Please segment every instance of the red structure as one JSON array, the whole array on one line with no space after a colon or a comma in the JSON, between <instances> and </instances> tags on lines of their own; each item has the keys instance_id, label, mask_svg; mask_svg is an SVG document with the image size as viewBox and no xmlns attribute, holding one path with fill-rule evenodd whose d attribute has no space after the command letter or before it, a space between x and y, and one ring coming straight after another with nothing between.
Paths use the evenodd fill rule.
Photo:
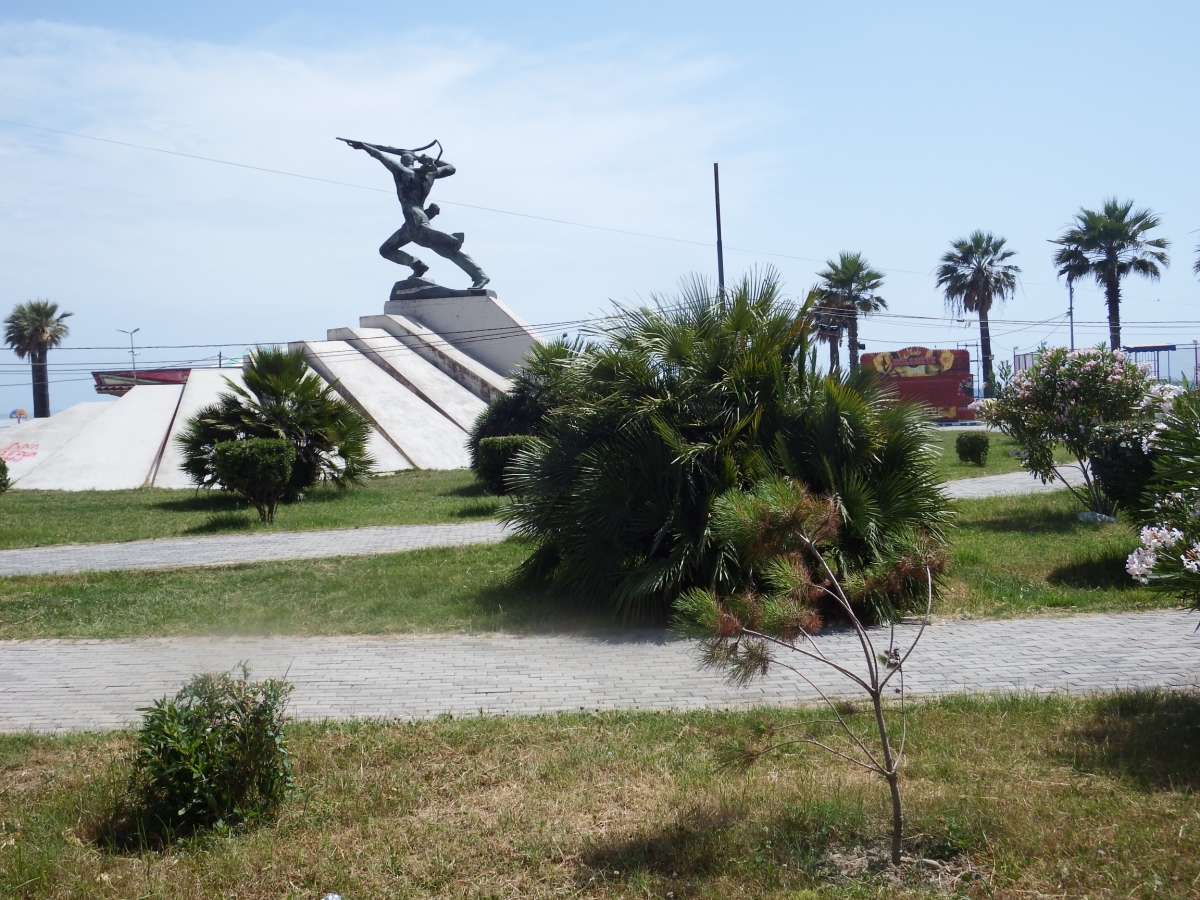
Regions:
<instances>
[{"instance_id":1,"label":"red structure","mask_svg":"<svg viewBox=\"0 0 1200 900\"><path fill-rule=\"evenodd\" d=\"M921 347L909 347L898 351L862 354L861 365L887 379L901 398L923 402L933 408L935 418L940 421L963 421L975 419L974 412L966 407L973 401L969 353L965 350L940 350Z\"/></svg>"},{"instance_id":2,"label":"red structure","mask_svg":"<svg viewBox=\"0 0 1200 900\"><path fill-rule=\"evenodd\" d=\"M100 394L122 396L136 385L161 385L186 384L191 368L150 369L137 371L136 375L132 370L110 371L92 371L96 392Z\"/></svg>"}]
</instances>

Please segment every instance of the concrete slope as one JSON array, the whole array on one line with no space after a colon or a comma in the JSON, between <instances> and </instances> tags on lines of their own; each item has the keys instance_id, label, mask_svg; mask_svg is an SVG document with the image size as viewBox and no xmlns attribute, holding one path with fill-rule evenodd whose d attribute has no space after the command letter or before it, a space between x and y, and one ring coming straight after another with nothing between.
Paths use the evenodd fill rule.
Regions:
<instances>
[{"instance_id":1,"label":"concrete slope","mask_svg":"<svg viewBox=\"0 0 1200 900\"><path fill-rule=\"evenodd\" d=\"M77 404L48 418L33 419L6 429L0 439L0 456L7 465L10 479L15 483L55 453L89 423L114 406L112 402L86 402Z\"/></svg>"},{"instance_id":2,"label":"concrete slope","mask_svg":"<svg viewBox=\"0 0 1200 900\"><path fill-rule=\"evenodd\" d=\"M435 332L416 321L400 315L378 315L360 317L360 327L379 328L395 336L399 341L445 373L485 402L490 402L511 389L510 380L465 354Z\"/></svg>"},{"instance_id":3,"label":"concrete slope","mask_svg":"<svg viewBox=\"0 0 1200 900\"><path fill-rule=\"evenodd\" d=\"M138 385L83 428L57 451L36 467L17 484L17 488L77 491L84 490L114 490L138 488L147 484L159 459L182 393L182 386L160 386Z\"/></svg>"},{"instance_id":4,"label":"concrete slope","mask_svg":"<svg viewBox=\"0 0 1200 900\"><path fill-rule=\"evenodd\" d=\"M241 370L237 368L213 368L209 369L192 369L182 394L153 483L155 487L180 489L191 488L195 485L180 467L184 457L174 440L185 426L187 421L202 408L216 402L219 395L230 391L229 380L238 385L242 383Z\"/></svg>"},{"instance_id":5,"label":"concrete slope","mask_svg":"<svg viewBox=\"0 0 1200 900\"><path fill-rule=\"evenodd\" d=\"M448 298L417 298L390 300L384 304L384 312L416 320L439 335L468 356L501 375L510 375L520 366L527 352L540 341L538 334L512 310L489 292L485 295Z\"/></svg>"},{"instance_id":6,"label":"concrete slope","mask_svg":"<svg viewBox=\"0 0 1200 900\"><path fill-rule=\"evenodd\" d=\"M379 430L414 466L432 469L465 468L469 463L466 447L466 432L344 341L296 342L291 347L303 349L313 369L335 386L340 394L361 409Z\"/></svg>"},{"instance_id":7,"label":"concrete slope","mask_svg":"<svg viewBox=\"0 0 1200 900\"><path fill-rule=\"evenodd\" d=\"M374 472L381 474L387 474L412 468L412 463L399 452L376 428L372 427L367 442L367 451L374 461Z\"/></svg>"},{"instance_id":8,"label":"concrete slope","mask_svg":"<svg viewBox=\"0 0 1200 900\"><path fill-rule=\"evenodd\" d=\"M357 348L368 358L462 428L469 431L478 416L487 406L482 400L384 330L373 328L340 328L330 330L327 335L331 341L342 340Z\"/></svg>"}]
</instances>

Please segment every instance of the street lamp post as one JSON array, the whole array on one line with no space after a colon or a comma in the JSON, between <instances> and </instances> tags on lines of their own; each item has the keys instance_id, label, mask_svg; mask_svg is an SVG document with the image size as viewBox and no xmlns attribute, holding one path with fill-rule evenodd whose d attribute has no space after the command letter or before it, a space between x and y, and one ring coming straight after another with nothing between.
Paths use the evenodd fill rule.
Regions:
<instances>
[{"instance_id":1,"label":"street lamp post","mask_svg":"<svg viewBox=\"0 0 1200 900\"><path fill-rule=\"evenodd\" d=\"M134 336L141 328L136 328L132 330L116 329L120 332L128 335L130 340L130 347L131 363L133 378L133 386L137 385L136 366L136 356L134 346Z\"/></svg>"}]
</instances>

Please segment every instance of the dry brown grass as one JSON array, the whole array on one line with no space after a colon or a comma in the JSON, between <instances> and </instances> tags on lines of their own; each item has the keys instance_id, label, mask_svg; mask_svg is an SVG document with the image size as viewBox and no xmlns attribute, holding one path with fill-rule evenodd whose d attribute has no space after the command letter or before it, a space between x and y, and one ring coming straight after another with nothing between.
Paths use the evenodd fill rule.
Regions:
<instances>
[{"instance_id":1,"label":"dry brown grass","mask_svg":"<svg viewBox=\"0 0 1200 900\"><path fill-rule=\"evenodd\" d=\"M298 786L277 820L242 834L212 836L161 852L115 853L92 840L111 802L129 735L0 739L0 896L26 898L316 898L335 890L348 900L402 897L833 897L936 896L945 890L915 877L898 886L878 874L847 878L831 862L830 851L852 854L886 841L886 796L881 784L816 751L764 760L746 775L718 770L715 748L745 730L755 713L581 714L528 718L450 719L413 724L301 725L291 731ZM1063 698L951 699L916 709L905 785L911 849L927 856L969 858L987 882L959 885L964 895L978 897L1200 897L1200 856L1193 851L1200 828L1196 750L1200 748L1200 696L1153 693L1082 701ZM820 714L800 710L768 713L780 721Z\"/></svg>"}]
</instances>

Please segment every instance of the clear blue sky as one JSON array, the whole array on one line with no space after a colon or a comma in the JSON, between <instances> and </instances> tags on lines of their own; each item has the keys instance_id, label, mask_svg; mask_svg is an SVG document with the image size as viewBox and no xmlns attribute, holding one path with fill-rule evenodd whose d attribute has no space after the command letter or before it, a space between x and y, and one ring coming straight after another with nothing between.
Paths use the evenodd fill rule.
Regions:
<instances>
[{"instance_id":1,"label":"clear blue sky","mask_svg":"<svg viewBox=\"0 0 1200 900\"><path fill-rule=\"evenodd\" d=\"M460 173L437 188L445 230L467 232L466 249L487 269L500 296L534 324L570 322L673 288L680 275L716 270L710 247L602 232L451 205L455 202L702 242L712 240L711 162L721 160L727 271L773 263L794 293L806 289L823 260L844 249L861 251L888 275L884 292L892 312L932 319L875 319L862 327L869 350L973 341L977 331L947 322L930 273L950 240L982 227L1007 237L1024 270L1023 290L994 316L1040 322L1065 312L1066 289L1054 276L1049 243L1078 208L1117 194L1158 211L1175 262L1160 283L1130 281L1124 315L1129 322L1196 322L1126 329L1128 343L1200 339L1200 283L1191 272L1200 230L1200 177L1197 173L1200 6L1189 3L603 3L98 3L42 1L0 4L0 119L186 152L386 190L389 179L375 163L331 140L336 135L409 145L439 137ZM75 311L68 347L114 346L135 326L144 344L230 344L308 339L379 311L391 283L408 272L378 258L374 249L400 223L398 205L388 194L253 172L0 123L0 309L39 295ZM94 397L85 370L128 360L113 350L55 352L54 409ZM1065 326L997 325L996 356L1065 338ZM30 405L27 370L8 354L0 381L0 409ZM1103 318L1101 295L1090 286L1077 291L1077 319L1095 324ZM202 358L213 349L145 350L139 364ZM433 276L455 285L463 276L433 258ZM1078 343L1100 342L1102 327L1080 325Z\"/></svg>"}]
</instances>

